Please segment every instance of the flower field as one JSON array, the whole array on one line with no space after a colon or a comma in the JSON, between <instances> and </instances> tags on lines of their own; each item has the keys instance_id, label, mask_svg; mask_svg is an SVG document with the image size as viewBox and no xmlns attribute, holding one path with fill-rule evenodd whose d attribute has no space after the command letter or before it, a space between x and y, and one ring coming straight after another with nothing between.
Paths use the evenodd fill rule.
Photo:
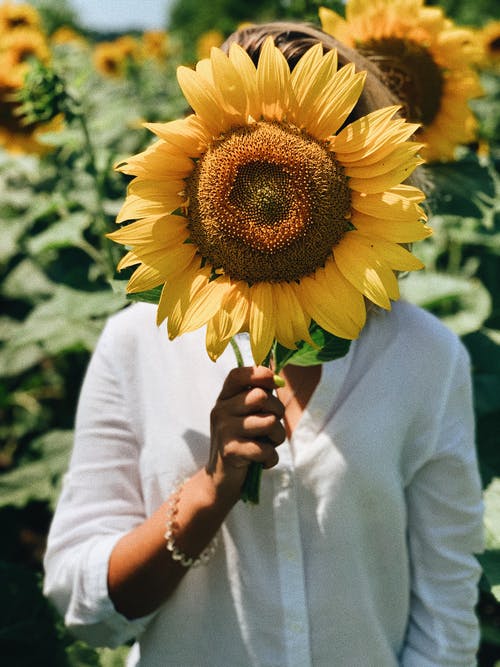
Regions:
<instances>
[{"instance_id":1,"label":"flower field","mask_svg":"<svg viewBox=\"0 0 500 667\"><path fill-rule=\"evenodd\" d=\"M83 30L68 4L48 0L19 4L0 2L0 401L0 588L5 598L0 610L0 655L17 667L43 665L54 667L122 666L129 647L96 650L72 638L40 591L44 542L71 449L75 406L86 365L106 318L129 303L125 287L132 274L129 263L116 272L124 250L106 236L112 232L124 245L115 221L124 206L127 184L133 171L112 168L151 146L153 136L144 123L153 127L184 116L187 104L175 75L179 65L190 67L243 22L275 19L308 20L376 60L390 83L396 79L411 122L422 124L420 139L430 145L423 170L430 194L425 205L432 236L422 233L411 252L426 265L425 271L411 272L399 285L403 297L428 309L462 337L472 359L478 452L485 497L487 550L479 557L484 568L478 608L483 634L479 665L500 665L500 115L500 19L495 1L434 3L421 10L433 39L426 39L418 14L412 16L413 72L425 62L433 73L422 87L411 88L394 65L403 31L402 12L372 17L381 32L367 33L365 19L339 2L254 2L250 11L245 2L211 2L211 16L205 16L194 0L174 3L165 30L102 35ZM412 119L413 102L418 98L418 115ZM145 277L140 284L146 291L151 284ZM294 265L285 267L295 281ZM214 358L222 352L214 341ZM285 342L295 332L283 332ZM259 360L268 351L259 347Z\"/></svg>"}]
</instances>

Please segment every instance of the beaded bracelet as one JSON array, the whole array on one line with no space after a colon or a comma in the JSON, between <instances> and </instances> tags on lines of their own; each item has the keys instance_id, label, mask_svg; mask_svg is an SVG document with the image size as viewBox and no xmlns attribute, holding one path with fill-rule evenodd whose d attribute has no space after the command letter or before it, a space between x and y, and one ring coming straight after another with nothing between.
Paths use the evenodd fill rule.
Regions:
<instances>
[{"instance_id":1,"label":"beaded bracelet","mask_svg":"<svg viewBox=\"0 0 500 667\"><path fill-rule=\"evenodd\" d=\"M177 484L173 493L167 503L166 531L164 536L166 541L166 548L171 554L173 559L185 568L197 567L202 564L206 564L214 554L218 544L218 535L217 533L207 547L195 558L189 557L178 549L175 543L174 531L177 526L175 519L178 512L178 507L182 489L187 480L183 480Z\"/></svg>"}]
</instances>

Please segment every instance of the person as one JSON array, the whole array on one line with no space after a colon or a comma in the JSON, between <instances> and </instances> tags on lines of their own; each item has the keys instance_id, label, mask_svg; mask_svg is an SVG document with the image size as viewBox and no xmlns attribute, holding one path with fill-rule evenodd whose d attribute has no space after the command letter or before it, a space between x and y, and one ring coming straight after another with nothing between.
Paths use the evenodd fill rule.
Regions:
<instances>
[{"instance_id":1,"label":"person","mask_svg":"<svg viewBox=\"0 0 500 667\"><path fill-rule=\"evenodd\" d=\"M127 664L154 667L368 666L443 667L474 665L479 636L474 607L480 570L474 554L482 549L482 501L475 450L469 359L461 341L433 315L400 300L388 311L371 308L366 325L345 356L316 366L284 366L284 387L269 368L253 365L247 334L237 334L245 364L237 368L229 347L214 364L207 356L200 329L169 341L163 327L155 326L155 306L139 302L110 317L90 362L80 395L73 454L49 534L45 563L45 592L64 615L67 627L90 644L114 646L135 640ZM390 98L371 64L320 31L307 25L274 23L240 29L226 42L238 41L255 60L264 40L270 33L292 67L300 55L319 40L325 49L338 48L340 65L351 62L370 73L354 114L362 114L385 105ZM259 505L240 502L241 489L250 461L264 464Z\"/></svg>"}]
</instances>

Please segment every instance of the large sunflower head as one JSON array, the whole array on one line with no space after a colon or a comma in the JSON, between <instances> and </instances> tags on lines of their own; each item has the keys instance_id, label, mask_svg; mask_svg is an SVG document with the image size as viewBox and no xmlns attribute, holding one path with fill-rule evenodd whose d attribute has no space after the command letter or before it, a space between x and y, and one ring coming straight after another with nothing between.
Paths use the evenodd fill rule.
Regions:
<instances>
[{"instance_id":1,"label":"large sunflower head","mask_svg":"<svg viewBox=\"0 0 500 667\"><path fill-rule=\"evenodd\" d=\"M346 4L346 20L327 8L320 8L319 14L323 29L341 41L355 48L379 67L383 79L402 105L405 115L410 121L421 124L418 137L425 145L423 154L429 161L453 159L457 146L472 141L476 136L477 123L468 105L469 100L482 94L477 74L471 66L479 60L481 51L477 37L473 31L454 25L438 7L425 7L422 0L348 0Z\"/></svg>"},{"instance_id":2,"label":"large sunflower head","mask_svg":"<svg viewBox=\"0 0 500 667\"><path fill-rule=\"evenodd\" d=\"M230 44L227 54L216 48L193 69L178 68L179 84L194 113L184 119L147 125L159 138L145 151L118 165L119 171L134 176L117 222L130 222L109 237L131 248L118 267L138 266L128 282L128 292L141 292L163 285L158 310L158 323L167 319L170 338L207 325L206 350L216 360L236 332L249 331L255 363L263 361L275 339L292 350L298 341L308 340L311 320L334 335L354 340L366 322L366 300L387 309L399 295L395 272L422 268L422 263L401 245L426 237L431 231L423 224L422 191L403 183L421 161L417 154L422 145L409 140L417 127L396 116L397 106L380 108L348 123L365 85L365 74L350 64L337 69L337 51L323 52L322 43L316 43L299 58L293 70L269 36L259 49L257 65L237 43Z\"/></svg>"}]
</instances>

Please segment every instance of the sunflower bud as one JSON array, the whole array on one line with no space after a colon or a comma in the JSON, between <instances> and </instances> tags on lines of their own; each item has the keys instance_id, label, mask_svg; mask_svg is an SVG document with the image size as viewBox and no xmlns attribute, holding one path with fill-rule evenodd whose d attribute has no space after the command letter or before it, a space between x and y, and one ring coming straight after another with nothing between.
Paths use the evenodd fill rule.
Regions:
<instances>
[{"instance_id":1,"label":"sunflower bud","mask_svg":"<svg viewBox=\"0 0 500 667\"><path fill-rule=\"evenodd\" d=\"M62 114L70 121L75 114L74 102L67 93L65 83L52 67L35 60L25 75L24 84L15 94L16 101L19 103L18 114L22 116L24 124L45 123Z\"/></svg>"}]
</instances>

